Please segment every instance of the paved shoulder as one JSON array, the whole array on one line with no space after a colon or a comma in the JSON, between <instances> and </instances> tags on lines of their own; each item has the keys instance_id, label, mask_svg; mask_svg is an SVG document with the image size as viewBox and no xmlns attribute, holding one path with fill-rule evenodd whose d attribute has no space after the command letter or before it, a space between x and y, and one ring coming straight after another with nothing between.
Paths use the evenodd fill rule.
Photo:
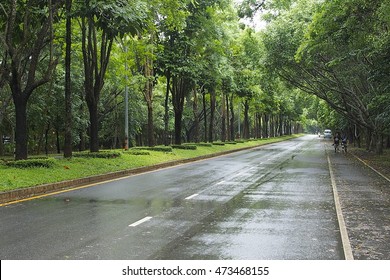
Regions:
<instances>
[{"instance_id":1,"label":"paved shoulder","mask_svg":"<svg viewBox=\"0 0 390 280\"><path fill-rule=\"evenodd\" d=\"M340 153L329 152L331 162L334 170L335 178L342 208L354 257L356 259L390 259L390 183L375 172L351 156ZM326 148L330 150L330 144L326 144Z\"/></svg>"}]
</instances>

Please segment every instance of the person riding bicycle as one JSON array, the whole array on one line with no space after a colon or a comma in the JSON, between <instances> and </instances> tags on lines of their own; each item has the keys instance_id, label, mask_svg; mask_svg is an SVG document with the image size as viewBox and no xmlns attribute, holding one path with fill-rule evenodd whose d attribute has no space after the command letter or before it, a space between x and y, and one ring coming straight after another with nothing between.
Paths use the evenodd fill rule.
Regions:
<instances>
[{"instance_id":1,"label":"person riding bicycle","mask_svg":"<svg viewBox=\"0 0 390 280\"><path fill-rule=\"evenodd\" d=\"M334 139L333 145L335 149L335 152L337 152L337 148L339 147L340 142L340 138L341 138L339 133L337 131L336 136L335 134L333 141Z\"/></svg>"},{"instance_id":2,"label":"person riding bicycle","mask_svg":"<svg viewBox=\"0 0 390 280\"><path fill-rule=\"evenodd\" d=\"M348 140L346 135L343 135L341 138L341 144L342 148L345 153L347 152L347 140Z\"/></svg>"},{"instance_id":3,"label":"person riding bicycle","mask_svg":"<svg viewBox=\"0 0 390 280\"><path fill-rule=\"evenodd\" d=\"M345 135L344 134L341 138L341 143L343 144L347 144L347 136Z\"/></svg>"}]
</instances>

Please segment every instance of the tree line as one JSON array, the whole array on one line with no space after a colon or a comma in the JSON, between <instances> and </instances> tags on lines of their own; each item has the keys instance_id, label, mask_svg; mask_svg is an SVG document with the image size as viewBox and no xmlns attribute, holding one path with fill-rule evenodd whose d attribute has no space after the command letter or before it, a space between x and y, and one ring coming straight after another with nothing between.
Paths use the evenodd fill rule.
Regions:
<instances>
[{"instance_id":1,"label":"tree line","mask_svg":"<svg viewBox=\"0 0 390 280\"><path fill-rule=\"evenodd\" d=\"M331 114L328 121L332 127L343 130L349 135L349 139L356 141L358 145L365 139L367 149L382 153L384 147L389 147L390 123L389 65L390 53L389 37L390 17L390 0L377 0L371 1L357 0L311 1L294 1L294 5L280 12L277 16L269 15L271 19L263 40L266 48L266 56L265 60L266 68L291 85L318 97L329 105Z\"/></svg>"},{"instance_id":2,"label":"tree line","mask_svg":"<svg viewBox=\"0 0 390 280\"><path fill-rule=\"evenodd\" d=\"M228 140L268 137L299 132L304 128L313 132L325 126L353 129L352 138L362 135L370 136L370 143L379 149L389 134L389 96L387 92L388 26L388 1L376 1L372 4L362 0L335 1L283 0L256 1L208 0L85 0L81 1L63 0L7 0L0 8L0 137L0 156L15 144L15 159L26 159L29 154L55 151L71 158L73 149L97 151L102 148L120 148L137 145L178 144L189 142ZM249 18L261 11L267 28L259 30L239 18ZM125 111L129 119L125 123Z\"/></svg>"}]
</instances>

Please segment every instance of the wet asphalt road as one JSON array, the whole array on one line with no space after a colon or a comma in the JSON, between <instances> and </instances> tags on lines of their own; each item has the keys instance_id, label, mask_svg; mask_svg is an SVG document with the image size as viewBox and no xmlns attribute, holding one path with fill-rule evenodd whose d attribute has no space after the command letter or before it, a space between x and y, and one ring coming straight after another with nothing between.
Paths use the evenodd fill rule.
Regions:
<instances>
[{"instance_id":1,"label":"wet asphalt road","mask_svg":"<svg viewBox=\"0 0 390 280\"><path fill-rule=\"evenodd\" d=\"M215 158L139 175L87 188L16 204L0 207L0 259L204 259L272 259L276 260L331 259L343 259L344 255L335 208L324 141L311 135L300 138ZM340 196L349 196L345 186ZM331 161L336 163L338 155L331 155ZM343 183L342 174L337 174L339 182ZM352 217L347 207L343 208ZM353 226L351 219L346 220Z\"/></svg>"}]
</instances>

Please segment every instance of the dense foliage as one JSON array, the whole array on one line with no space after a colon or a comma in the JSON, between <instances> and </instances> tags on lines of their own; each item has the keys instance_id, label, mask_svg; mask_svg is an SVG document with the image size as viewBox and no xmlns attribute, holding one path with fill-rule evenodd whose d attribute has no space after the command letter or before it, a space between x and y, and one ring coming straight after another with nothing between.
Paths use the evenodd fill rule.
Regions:
<instances>
[{"instance_id":1,"label":"dense foliage","mask_svg":"<svg viewBox=\"0 0 390 280\"><path fill-rule=\"evenodd\" d=\"M239 139L263 138L305 131L314 132L326 128L347 132L351 141L367 140L368 148L380 151L389 141L390 130L389 59L390 0L336 0L332 1L310 0L157 0L117 1L85 0L81 1L61 0L40 1L36 0L6 0L0 7L0 155L15 153L16 159L26 159L28 155L55 152L71 156L73 150L97 152L102 148L122 148L127 143L132 146L210 142L222 143ZM259 13L267 24L261 29L253 25L248 18L258 19ZM124 112L128 112L127 123Z\"/></svg>"},{"instance_id":2,"label":"dense foliage","mask_svg":"<svg viewBox=\"0 0 390 280\"><path fill-rule=\"evenodd\" d=\"M314 1L302 0L297 2L289 10L285 11L272 21L265 34L264 40L267 50L267 56L266 61L268 68L290 84L325 101L331 109L326 112L322 110L333 123L333 127L341 129L350 134L350 139L360 140L363 131L369 148L376 149L379 154L390 131L390 121L389 114L390 106L388 61L390 57L388 48L389 32L389 22L388 17L389 1L366 1L362 0L332 1Z\"/></svg>"}]
</instances>

